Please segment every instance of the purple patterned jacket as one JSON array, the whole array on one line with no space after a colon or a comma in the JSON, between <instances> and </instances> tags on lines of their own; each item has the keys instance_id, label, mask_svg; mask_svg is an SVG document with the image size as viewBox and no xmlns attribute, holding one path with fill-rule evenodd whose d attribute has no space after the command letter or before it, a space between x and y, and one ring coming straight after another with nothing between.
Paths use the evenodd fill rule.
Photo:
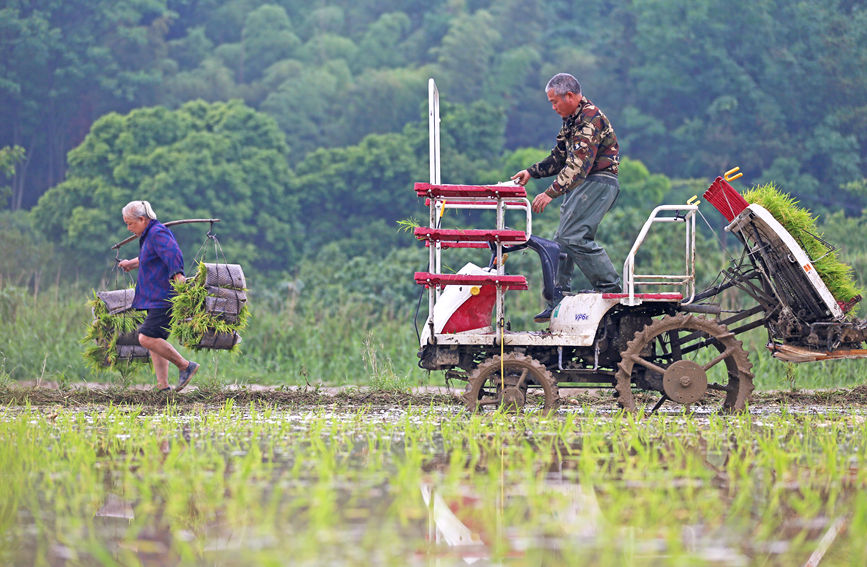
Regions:
<instances>
[{"instance_id":1,"label":"purple patterned jacket","mask_svg":"<svg viewBox=\"0 0 867 567\"><path fill-rule=\"evenodd\" d=\"M132 306L137 309L165 308L170 307L168 300L174 292L170 281L176 274L184 272L184 262L182 252L172 232L157 220L151 220L140 238L139 265L135 295Z\"/></svg>"}]
</instances>

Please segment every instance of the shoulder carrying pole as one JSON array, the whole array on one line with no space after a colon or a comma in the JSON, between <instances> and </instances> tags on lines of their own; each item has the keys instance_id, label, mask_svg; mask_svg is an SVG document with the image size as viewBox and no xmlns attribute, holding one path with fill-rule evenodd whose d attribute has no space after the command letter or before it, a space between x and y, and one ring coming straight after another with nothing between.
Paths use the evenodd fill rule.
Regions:
<instances>
[{"instance_id":1,"label":"shoulder carrying pole","mask_svg":"<svg viewBox=\"0 0 867 567\"><path fill-rule=\"evenodd\" d=\"M213 224L220 221L220 219L183 219L181 220L171 221L164 223L164 226L168 227L176 225L192 223L204 223L206 222L211 223L211 229L209 229L209 235L213 235ZM112 246L111 249L117 249L129 242L137 238L137 235L133 235Z\"/></svg>"}]
</instances>

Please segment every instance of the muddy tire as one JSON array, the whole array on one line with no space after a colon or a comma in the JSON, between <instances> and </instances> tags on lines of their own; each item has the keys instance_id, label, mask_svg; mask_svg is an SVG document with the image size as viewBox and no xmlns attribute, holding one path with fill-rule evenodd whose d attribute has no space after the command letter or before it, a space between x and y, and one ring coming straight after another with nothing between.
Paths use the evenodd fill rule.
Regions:
<instances>
[{"instance_id":1,"label":"muddy tire","mask_svg":"<svg viewBox=\"0 0 867 567\"><path fill-rule=\"evenodd\" d=\"M508 353L501 357L497 355L486 360L477 366L468 377L468 384L463 398L469 412L502 409L512 411L536 411L547 414L557 409L560 401L556 382L550 372L539 361L520 353Z\"/></svg>"},{"instance_id":2,"label":"muddy tire","mask_svg":"<svg viewBox=\"0 0 867 567\"><path fill-rule=\"evenodd\" d=\"M645 405L645 397L637 400L632 389L651 391L656 394L655 399L671 400L688 406L694 403L716 403L712 391L723 393L720 413L743 411L754 388L752 366L740 341L723 325L707 319L684 313L655 320L636 333L622 353L616 376L615 390L621 407L628 411L636 411Z\"/></svg>"}]
</instances>

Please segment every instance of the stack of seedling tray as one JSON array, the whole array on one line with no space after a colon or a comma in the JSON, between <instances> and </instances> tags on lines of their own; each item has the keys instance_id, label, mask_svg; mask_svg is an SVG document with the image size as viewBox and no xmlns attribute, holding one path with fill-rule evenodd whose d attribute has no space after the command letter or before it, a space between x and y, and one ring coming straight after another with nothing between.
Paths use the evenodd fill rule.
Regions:
<instances>
[{"instance_id":1,"label":"stack of seedling tray","mask_svg":"<svg viewBox=\"0 0 867 567\"><path fill-rule=\"evenodd\" d=\"M834 246L822 239L822 234L819 230L816 222L817 218L808 210L800 207L796 199L778 189L772 182L765 185L757 186L745 192L743 196L747 202L759 204L770 212L773 217L795 238L810 258L817 272L836 300L842 303L857 301L863 293L857 286L852 268L840 259Z\"/></svg>"},{"instance_id":2,"label":"stack of seedling tray","mask_svg":"<svg viewBox=\"0 0 867 567\"><path fill-rule=\"evenodd\" d=\"M196 276L185 281L174 284L176 294L173 298L172 323L172 332L182 345L195 349L209 349L232 350L241 340L239 332L245 328L249 312L247 302L245 277L241 265L220 263L199 263Z\"/></svg>"},{"instance_id":3,"label":"stack of seedling tray","mask_svg":"<svg viewBox=\"0 0 867 567\"><path fill-rule=\"evenodd\" d=\"M134 288L95 292L93 298L90 302L93 318L84 341L95 343L85 350L84 357L94 368L109 368L119 370L127 370L136 365L149 363L150 355L148 350L139 344L137 329L144 319L147 313L132 308Z\"/></svg>"}]
</instances>

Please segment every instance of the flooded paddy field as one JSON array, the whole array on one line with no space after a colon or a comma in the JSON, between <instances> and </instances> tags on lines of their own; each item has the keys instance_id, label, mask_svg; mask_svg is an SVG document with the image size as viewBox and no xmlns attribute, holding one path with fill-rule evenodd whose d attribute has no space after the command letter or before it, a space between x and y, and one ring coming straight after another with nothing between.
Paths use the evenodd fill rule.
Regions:
<instances>
[{"instance_id":1,"label":"flooded paddy field","mask_svg":"<svg viewBox=\"0 0 867 567\"><path fill-rule=\"evenodd\" d=\"M554 415L468 414L448 394L415 395L356 390L345 395L230 396L212 404L193 393L159 401L144 393L135 401L100 403L44 398L37 403L6 399L0 420L0 565L438 565L862 565L867 563L867 407L857 391L813 394L761 394L744 415L728 416L671 409L649 417L617 413L609 397L597 403L592 395L571 396Z\"/></svg>"}]
</instances>

